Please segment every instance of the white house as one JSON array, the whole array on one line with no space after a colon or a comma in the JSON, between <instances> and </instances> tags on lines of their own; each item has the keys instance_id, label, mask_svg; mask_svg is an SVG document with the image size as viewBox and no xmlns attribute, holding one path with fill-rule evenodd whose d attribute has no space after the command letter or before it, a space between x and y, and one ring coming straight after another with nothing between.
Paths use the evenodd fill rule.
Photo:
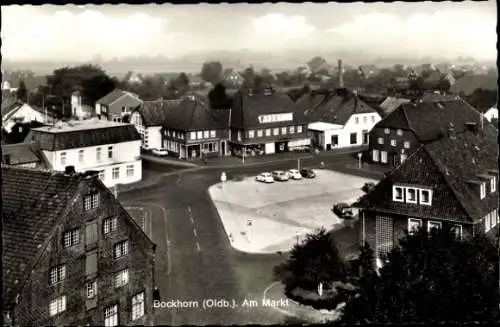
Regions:
<instances>
[{"instance_id":1,"label":"white house","mask_svg":"<svg viewBox=\"0 0 500 327\"><path fill-rule=\"evenodd\" d=\"M67 166L74 166L76 172L91 170L98 171L101 179L108 188L118 184L127 184L142 180L142 162L140 156L140 137L132 124L121 123L91 119L64 123L60 121L53 126L33 128L26 137L26 141L39 143L41 154L50 169L57 171L64 171Z\"/></svg>"},{"instance_id":2,"label":"white house","mask_svg":"<svg viewBox=\"0 0 500 327\"><path fill-rule=\"evenodd\" d=\"M298 100L297 104L301 107L309 121L308 128L312 137L312 142L314 146L323 150L330 150L338 148L344 148L364 145L368 145L369 141L369 132L381 118L378 112L359 99L356 94L344 89L340 89L333 92L315 92L305 95Z\"/></svg>"},{"instance_id":3,"label":"white house","mask_svg":"<svg viewBox=\"0 0 500 327\"><path fill-rule=\"evenodd\" d=\"M91 117L93 114L93 108L90 106L86 105L82 103L82 97L80 91L76 91L72 93L71 97L71 101L72 115L77 118L82 119Z\"/></svg>"},{"instance_id":4,"label":"white house","mask_svg":"<svg viewBox=\"0 0 500 327\"><path fill-rule=\"evenodd\" d=\"M497 105L494 105L494 106L486 110L483 115L490 123L492 120L493 119L498 119L498 110Z\"/></svg>"},{"instance_id":5,"label":"white house","mask_svg":"<svg viewBox=\"0 0 500 327\"><path fill-rule=\"evenodd\" d=\"M55 118L45 113L40 109L30 105L23 103L16 102L10 106L2 109L2 125L5 130L10 133L13 126L17 123L26 123L30 122L35 121L42 123L50 123L54 122Z\"/></svg>"},{"instance_id":6,"label":"white house","mask_svg":"<svg viewBox=\"0 0 500 327\"><path fill-rule=\"evenodd\" d=\"M133 111L130 117L130 123L134 125L141 138L141 147L146 150L157 149L162 149L162 135L161 131L165 120L167 116L167 111L177 107L180 104L181 100L158 100L156 101L146 101L140 106Z\"/></svg>"}]
</instances>

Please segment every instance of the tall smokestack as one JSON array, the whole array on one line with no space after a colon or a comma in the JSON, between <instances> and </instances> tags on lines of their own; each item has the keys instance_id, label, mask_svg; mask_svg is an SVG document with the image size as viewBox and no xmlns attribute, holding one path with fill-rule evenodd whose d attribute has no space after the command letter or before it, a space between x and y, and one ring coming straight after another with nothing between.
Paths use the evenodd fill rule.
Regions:
<instances>
[{"instance_id":1,"label":"tall smokestack","mask_svg":"<svg viewBox=\"0 0 500 327\"><path fill-rule=\"evenodd\" d=\"M343 80L343 70L342 61L340 58L338 61L338 67L339 83L339 87L342 88L344 87Z\"/></svg>"}]
</instances>

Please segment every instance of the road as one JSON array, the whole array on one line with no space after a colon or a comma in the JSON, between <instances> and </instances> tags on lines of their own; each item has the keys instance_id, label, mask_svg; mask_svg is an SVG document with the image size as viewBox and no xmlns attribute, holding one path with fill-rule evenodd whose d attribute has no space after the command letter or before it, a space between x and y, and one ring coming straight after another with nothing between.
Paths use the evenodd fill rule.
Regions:
<instances>
[{"instance_id":1,"label":"road","mask_svg":"<svg viewBox=\"0 0 500 327\"><path fill-rule=\"evenodd\" d=\"M261 301L263 292L272 280L272 267L284 260L279 254L261 255L252 255L239 252L232 249L214 206L207 191L208 187L220 181L220 174L224 171L229 179L255 175L263 171L296 168L297 161L287 161L244 167L237 167L229 169L212 168L188 172L181 172L162 177L158 183L150 187L128 191L119 195L119 199L124 206L140 206L149 211L151 238L157 244L156 257L155 277L163 301L190 301L192 307L198 303L198 307L180 308L158 308L155 324L180 325L202 325L209 324L220 325L243 324L283 324L287 319L286 315L271 308L257 307L218 308L202 309L203 301L208 299L223 300L230 302L234 299L238 306L244 299ZM323 160L328 167L343 171L347 163L356 163L356 159L348 155L339 155L333 158L317 158L301 160L301 167L316 166ZM155 173L162 174L164 167L149 165L148 169L154 169Z\"/></svg>"}]
</instances>

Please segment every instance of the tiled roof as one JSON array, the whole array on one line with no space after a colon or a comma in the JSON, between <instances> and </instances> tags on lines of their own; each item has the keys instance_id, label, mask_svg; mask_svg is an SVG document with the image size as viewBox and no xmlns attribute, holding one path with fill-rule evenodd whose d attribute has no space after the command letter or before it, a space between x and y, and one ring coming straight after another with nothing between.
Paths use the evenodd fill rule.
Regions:
<instances>
[{"instance_id":1,"label":"tiled roof","mask_svg":"<svg viewBox=\"0 0 500 327\"><path fill-rule=\"evenodd\" d=\"M308 122L303 113L296 104L291 99L288 95L274 91L271 95L266 95L262 93L255 93L249 96L248 92L238 91L233 96L233 105L231 115L231 126L239 128L244 128L261 126L258 120L259 115L286 113L293 113L293 118L296 123L304 123ZM284 127L291 122L283 122ZM280 125L278 122L274 125Z\"/></svg>"},{"instance_id":2,"label":"tiled roof","mask_svg":"<svg viewBox=\"0 0 500 327\"><path fill-rule=\"evenodd\" d=\"M446 95L438 93L429 93L422 95L419 100L426 102L439 101L437 102L450 101L458 100L461 98L456 95L450 95L448 94Z\"/></svg>"},{"instance_id":3,"label":"tiled roof","mask_svg":"<svg viewBox=\"0 0 500 327\"><path fill-rule=\"evenodd\" d=\"M479 128L477 134L467 131L456 134L456 139L444 137L437 141L422 146L401 165L392 170L371 192L363 196L358 204L362 208L385 212L404 214L408 216L417 217L438 218L451 221L466 222L472 222L483 217L494 209L498 207L498 197L496 193L489 193L485 199L481 200L479 190L473 190L467 181L472 180L478 180L479 175L496 175L498 181L498 157L497 130L489 123L484 125L483 129ZM432 206L402 203L392 201L392 188L393 184L407 184L419 186L426 186L433 189Z\"/></svg>"},{"instance_id":4,"label":"tiled roof","mask_svg":"<svg viewBox=\"0 0 500 327\"><path fill-rule=\"evenodd\" d=\"M17 143L19 144L1 145L2 153L2 164L18 165L22 164L33 163L33 162L40 163L41 161L40 156L41 158L40 150L37 144L31 143ZM9 159L8 163L6 159L7 155Z\"/></svg>"},{"instance_id":5,"label":"tiled roof","mask_svg":"<svg viewBox=\"0 0 500 327\"><path fill-rule=\"evenodd\" d=\"M446 134L450 122L453 123L457 132L464 131L466 122L480 122L481 116L477 110L461 99L455 100L439 102L412 102L401 105L384 119L377 123L376 127L400 129L404 129L413 131L420 142L425 142L437 139L441 135Z\"/></svg>"},{"instance_id":6,"label":"tiled roof","mask_svg":"<svg viewBox=\"0 0 500 327\"><path fill-rule=\"evenodd\" d=\"M167 114L163 126L170 128L175 128L184 131L191 131L207 129L212 129L227 128L229 124L229 110L223 109L210 109L208 103L198 96L194 96L193 98L186 98L180 102L176 109L167 111Z\"/></svg>"},{"instance_id":7,"label":"tiled roof","mask_svg":"<svg viewBox=\"0 0 500 327\"><path fill-rule=\"evenodd\" d=\"M134 110L139 112L141 115L145 126L161 126L165 121L169 112L173 110L177 111L178 107L182 100L157 100L153 101L146 101Z\"/></svg>"},{"instance_id":8,"label":"tiled roof","mask_svg":"<svg viewBox=\"0 0 500 327\"><path fill-rule=\"evenodd\" d=\"M3 239L3 284L4 300L12 300L14 296L13 290L23 282L29 270L30 265L45 242L70 201L75 196L80 179L75 177L68 177L60 174L35 170L2 166L2 205L3 227L2 235Z\"/></svg>"},{"instance_id":9,"label":"tiled roof","mask_svg":"<svg viewBox=\"0 0 500 327\"><path fill-rule=\"evenodd\" d=\"M320 121L344 125L353 114L364 113L376 113L377 111L373 108L369 106L361 100L354 94L347 90L340 89L333 92L330 91L326 92L313 92L303 95L297 102L297 106L303 111L305 116L308 121Z\"/></svg>"},{"instance_id":10,"label":"tiled roof","mask_svg":"<svg viewBox=\"0 0 500 327\"><path fill-rule=\"evenodd\" d=\"M396 109L402 104L410 102L410 100L409 99L390 97L388 97L379 105L383 112L385 117L391 113Z\"/></svg>"},{"instance_id":11,"label":"tiled roof","mask_svg":"<svg viewBox=\"0 0 500 327\"><path fill-rule=\"evenodd\" d=\"M140 136L135 128L133 124L113 123L97 123L94 125L90 125L86 127L79 126L79 128L65 127L60 130L56 127L44 127L32 129L26 137L25 141L29 142L34 141L39 142L41 150L52 151L110 144L132 141L136 140L140 140Z\"/></svg>"},{"instance_id":12,"label":"tiled roof","mask_svg":"<svg viewBox=\"0 0 500 327\"><path fill-rule=\"evenodd\" d=\"M129 92L123 90L117 89L116 89L111 92L98 100L97 100L96 104L97 103L105 105L109 105L123 96L128 94L129 95L133 97L138 98L137 96Z\"/></svg>"},{"instance_id":13,"label":"tiled roof","mask_svg":"<svg viewBox=\"0 0 500 327\"><path fill-rule=\"evenodd\" d=\"M462 92L466 95L472 94L476 89L481 88L491 90L497 90L498 86L497 76L485 75L469 75L461 78L457 80L455 84L451 87L450 91L454 93L458 94Z\"/></svg>"}]
</instances>

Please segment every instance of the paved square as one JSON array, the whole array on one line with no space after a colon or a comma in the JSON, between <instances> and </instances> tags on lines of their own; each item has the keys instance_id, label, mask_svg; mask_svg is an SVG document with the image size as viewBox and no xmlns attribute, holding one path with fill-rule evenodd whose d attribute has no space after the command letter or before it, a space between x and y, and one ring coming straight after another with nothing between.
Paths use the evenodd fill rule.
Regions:
<instances>
[{"instance_id":1,"label":"paved square","mask_svg":"<svg viewBox=\"0 0 500 327\"><path fill-rule=\"evenodd\" d=\"M210 187L209 191L232 245L236 249L244 252L261 253L267 253L279 251L289 251L295 243L303 239L305 235L323 227L327 229L337 229L343 226L343 221L331 211L332 205L339 202L352 202L362 195L361 187L367 182L378 182L373 180L339 173L327 170L315 170L316 179L290 180L286 182L275 182L271 184L266 184L255 181L255 177L249 177L240 181L230 180L223 185L217 184Z\"/></svg>"}]
</instances>

